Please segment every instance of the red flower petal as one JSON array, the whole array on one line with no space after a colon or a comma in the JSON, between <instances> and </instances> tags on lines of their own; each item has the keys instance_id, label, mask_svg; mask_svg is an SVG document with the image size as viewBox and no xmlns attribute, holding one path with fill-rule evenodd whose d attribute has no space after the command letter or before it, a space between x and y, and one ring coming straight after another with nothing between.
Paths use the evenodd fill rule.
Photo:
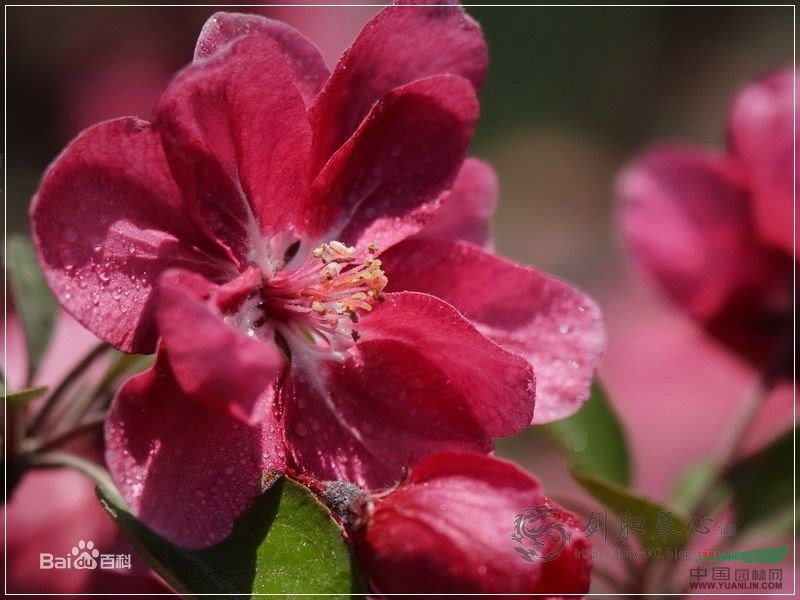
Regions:
<instances>
[{"instance_id":1,"label":"red flower petal","mask_svg":"<svg viewBox=\"0 0 800 600\"><path fill-rule=\"evenodd\" d=\"M284 55L293 73L294 81L307 105L312 102L329 77L329 71L319 50L312 42L292 27L283 22L252 14L217 12L207 20L198 38L195 50L195 60L202 59L212 55L236 38L248 35L265 35L270 37L277 43Z\"/></svg>"},{"instance_id":2,"label":"red flower petal","mask_svg":"<svg viewBox=\"0 0 800 600\"><path fill-rule=\"evenodd\" d=\"M367 579L376 593L451 593L580 595L589 592L591 560L587 555L591 547L577 518L543 496L537 481L511 463L471 453L446 452L427 457L412 470L408 478L395 490L372 498L363 504L353 535L356 554ZM527 519L525 532L530 534L514 541L515 523L530 507L544 511L542 517ZM531 560L524 559L517 549L535 550ZM536 549L535 540L542 541L543 547Z\"/></svg>"},{"instance_id":3,"label":"red flower petal","mask_svg":"<svg viewBox=\"0 0 800 600\"><path fill-rule=\"evenodd\" d=\"M391 294L358 324L361 339L352 358L343 364L307 365L295 363L283 400L288 446L298 468L320 479L343 479L373 488L389 486L399 479L404 468L432 451L446 449L491 450L490 438L513 434L528 426L533 412L533 372L527 361L500 348L479 333L450 306L433 297L420 293Z\"/></svg>"},{"instance_id":4,"label":"red flower petal","mask_svg":"<svg viewBox=\"0 0 800 600\"><path fill-rule=\"evenodd\" d=\"M317 209L308 216L315 219L316 225L309 225L325 237L353 244L377 242L382 248L418 231L436 207L438 196L450 187L463 160L477 117L478 106L473 87L463 78L447 75L431 77L395 90L376 104L360 128L332 158L313 185L311 203Z\"/></svg>"},{"instance_id":5,"label":"red flower petal","mask_svg":"<svg viewBox=\"0 0 800 600\"><path fill-rule=\"evenodd\" d=\"M561 419L576 412L588 397L592 379L605 345L605 333L599 309L588 296L564 282L535 270L492 255L469 243L412 239L397 245L381 256L389 281L389 289L418 291L436 296L452 304L485 335L506 349L520 354L532 363L536 377L536 407L533 422L540 423Z\"/></svg>"},{"instance_id":6,"label":"red flower petal","mask_svg":"<svg viewBox=\"0 0 800 600\"><path fill-rule=\"evenodd\" d=\"M477 89L485 78L488 62L488 51L479 26L457 5L437 5L423 6L417 3L413 5L387 7L367 23L354 43L343 55L310 111L310 119L315 131L314 148L314 163L319 169L359 126L374 104L393 89L433 75L450 74L466 78Z\"/></svg>"},{"instance_id":7,"label":"red flower petal","mask_svg":"<svg viewBox=\"0 0 800 600\"><path fill-rule=\"evenodd\" d=\"M451 190L444 195L441 206L434 216L418 233L419 237L449 240L461 240L474 243L479 246L490 244L490 223L498 198L498 183L496 174L489 164L474 158L469 158L464 161Z\"/></svg>"},{"instance_id":8,"label":"red flower petal","mask_svg":"<svg viewBox=\"0 0 800 600\"><path fill-rule=\"evenodd\" d=\"M785 343L786 332L791 331L792 297L791 259L781 252L765 246L755 231L750 206L750 192L731 165L722 158L705 155L692 150L658 149L643 155L626 168L618 182L623 233L634 258L658 283L669 297L722 342L757 364L777 360L778 344Z\"/></svg>"},{"instance_id":9,"label":"red flower petal","mask_svg":"<svg viewBox=\"0 0 800 600\"><path fill-rule=\"evenodd\" d=\"M245 264L249 263L248 254L261 234L273 235L292 226L302 226L309 175L307 164L310 141L310 132L302 99L293 82L289 67L279 47L269 37L253 35L241 38L204 60L196 62L176 76L162 97L155 112L155 119L163 133L165 148L178 183L187 197L199 206L214 233L229 245Z\"/></svg>"},{"instance_id":10,"label":"red flower petal","mask_svg":"<svg viewBox=\"0 0 800 600\"><path fill-rule=\"evenodd\" d=\"M349 481L370 489L381 489L393 485L401 478L406 468L431 452L449 449L471 449L484 452L493 450L490 439L469 409L463 396L449 384L444 373L420 351L397 341L384 340L359 345L359 355L343 364L327 363L310 368L294 367L281 391L286 443L293 464L301 472L321 480Z\"/></svg>"},{"instance_id":11,"label":"red flower petal","mask_svg":"<svg viewBox=\"0 0 800 600\"><path fill-rule=\"evenodd\" d=\"M49 284L65 309L92 332L121 350L128 352L152 353L155 345L153 284L161 271L178 267L189 268L214 279L234 268L223 260L224 254L199 232L191 216L180 204L180 195L168 168L158 136L148 123L130 117L102 123L84 131L56 159L45 174L31 208L32 229L42 267Z\"/></svg>"},{"instance_id":12,"label":"red flower petal","mask_svg":"<svg viewBox=\"0 0 800 600\"><path fill-rule=\"evenodd\" d=\"M529 425L533 414L534 375L529 363L521 357L500 347L482 335L450 305L431 295L411 292L391 293L364 318L359 327L363 342L394 340L416 349L436 365L449 380L449 384L463 394L471 410L490 436L499 437L515 434Z\"/></svg>"},{"instance_id":13,"label":"red flower petal","mask_svg":"<svg viewBox=\"0 0 800 600\"><path fill-rule=\"evenodd\" d=\"M764 237L785 250L788 254L793 254L793 233L794 111L795 75L793 69L787 69L764 78L746 88L738 97L734 105L730 122L730 136L733 153L743 164L754 193L754 206L757 226Z\"/></svg>"},{"instance_id":14,"label":"red flower petal","mask_svg":"<svg viewBox=\"0 0 800 600\"><path fill-rule=\"evenodd\" d=\"M284 368L284 360L277 348L248 337L223 321L223 316L214 304L214 296L219 293L219 288L201 277L188 273L169 274L161 282L159 293L158 322L162 338L162 351L168 356L174 377L186 394L253 425L263 417L264 403L259 401L264 392L277 380Z\"/></svg>"},{"instance_id":15,"label":"red flower petal","mask_svg":"<svg viewBox=\"0 0 800 600\"><path fill-rule=\"evenodd\" d=\"M249 426L187 394L177 382L167 356L161 352L153 368L129 380L121 389L112 404L106 423L106 463L125 500L144 523L175 543L190 548L200 548L219 542L230 534L234 522L260 493L265 473L285 470L284 452L280 436L275 434L276 424L271 405L271 393L267 392L261 399L266 406L263 420L256 426Z\"/></svg>"}]
</instances>

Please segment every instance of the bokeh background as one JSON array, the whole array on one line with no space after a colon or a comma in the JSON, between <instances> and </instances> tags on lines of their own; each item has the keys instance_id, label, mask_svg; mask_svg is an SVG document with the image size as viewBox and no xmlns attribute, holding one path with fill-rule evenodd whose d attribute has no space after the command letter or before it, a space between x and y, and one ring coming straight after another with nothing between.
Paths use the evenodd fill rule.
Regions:
<instances>
[{"instance_id":1,"label":"bokeh background","mask_svg":"<svg viewBox=\"0 0 800 600\"><path fill-rule=\"evenodd\" d=\"M633 450L636 487L655 498L666 499L681 469L713 449L721 431L755 381L756 376L725 351L712 345L686 317L669 307L629 263L619 244L614 221L613 179L622 164L645 145L664 141L723 147L728 105L736 90L753 77L793 63L793 7L471 7L467 10L483 25L491 56L489 76L481 94L482 116L471 152L493 163L501 182L501 200L494 223L495 247L502 254L572 280L598 298L606 317L610 345L600 374L627 430ZM42 171L66 143L83 128L100 120L131 114L147 118L163 86L178 68L190 61L196 35L214 8L180 7L8 7L7 12L7 231L27 231L27 208ZM252 7L238 9L286 20L317 43L331 65L378 7ZM558 495L579 494L568 480L564 461L548 441L533 432L499 446L499 453L514 458L539 476L548 492ZM791 423L792 402L790 389L777 390L747 443L753 448Z\"/></svg>"}]
</instances>

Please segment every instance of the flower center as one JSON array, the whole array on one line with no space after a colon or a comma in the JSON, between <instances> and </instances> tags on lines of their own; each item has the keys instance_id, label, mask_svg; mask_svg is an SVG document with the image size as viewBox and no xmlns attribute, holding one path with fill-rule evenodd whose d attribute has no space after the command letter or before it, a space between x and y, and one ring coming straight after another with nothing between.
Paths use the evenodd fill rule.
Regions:
<instances>
[{"instance_id":1,"label":"flower center","mask_svg":"<svg viewBox=\"0 0 800 600\"><path fill-rule=\"evenodd\" d=\"M261 337L260 329L269 324L286 344L293 358L310 357L344 359L347 351L360 337L356 327L361 313L372 310L372 303L384 300L383 292L388 280L381 266L381 261L372 255L379 249L376 244L369 244L367 258L359 259L357 250L338 241L332 241L316 247L304 264L295 271L281 271L271 277L265 277L260 293L247 300L237 311L237 325L252 336Z\"/></svg>"}]
</instances>

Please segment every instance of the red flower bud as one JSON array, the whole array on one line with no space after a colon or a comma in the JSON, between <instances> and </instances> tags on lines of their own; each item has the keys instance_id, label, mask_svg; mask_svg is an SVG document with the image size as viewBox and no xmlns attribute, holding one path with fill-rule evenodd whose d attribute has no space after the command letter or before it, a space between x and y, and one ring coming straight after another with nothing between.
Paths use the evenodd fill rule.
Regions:
<instances>
[{"instance_id":1,"label":"red flower bud","mask_svg":"<svg viewBox=\"0 0 800 600\"><path fill-rule=\"evenodd\" d=\"M356 553L365 578L376 593L460 593L582 595L589 590L591 564L590 545L577 518L543 496L538 481L511 463L473 453L450 452L431 455L416 466L405 481L392 491L362 500L357 508L352 534Z\"/></svg>"}]
</instances>

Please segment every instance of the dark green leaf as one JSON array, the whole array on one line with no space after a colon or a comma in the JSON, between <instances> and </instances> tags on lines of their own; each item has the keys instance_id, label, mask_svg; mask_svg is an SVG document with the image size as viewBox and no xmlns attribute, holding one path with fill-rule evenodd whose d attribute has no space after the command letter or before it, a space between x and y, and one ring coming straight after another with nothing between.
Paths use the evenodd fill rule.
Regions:
<instances>
[{"instance_id":1,"label":"dark green leaf","mask_svg":"<svg viewBox=\"0 0 800 600\"><path fill-rule=\"evenodd\" d=\"M38 387L28 388L21 390L4 393L6 400L9 406L20 406L39 397L45 393L48 389L45 385Z\"/></svg>"},{"instance_id":2,"label":"dark green leaf","mask_svg":"<svg viewBox=\"0 0 800 600\"><path fill-rule=\"evenodd\" d=\"M792 505L793 499L793 479L794 471L793 430L792 428L759 451L733 465L724 475L725 480L732 486L734 494L733 503L736 515L734 520L740 532L772 518L779 510Z\"/></svg>"},{"instance_id":3,"label":"dark green leaf","mask_svg":"<svg viewBox=\"0 0 800 600\"><path fill-rule=\"evenodd\" d=\"M345 596L358 591L357 579L340 528L332 519L329 512L306 488L282 476L258 499L252 508L237 521L233 533L223 542L204 550L192 551L175 546L142 524L128 511L115 489L104 486L97 487L98 495L107 511L157 571L180 592L191 593L233 594L277 593L338 594Z\"/></svg>"},{"instance_id":4,"label":"dark green leaf","mask_svg":"<svg viewBox=\"0 0 800 600\"><path fill-rule=\"evenodd\" d=\"M662 505L652 500L636 494L608 480L573 469L572 475L581 486L597 500L622 518L630 521L637 518L643 518L642 531L637 534L644 548L672 549L682 547L688 537L687 532L688 519L676 510Z\"/></svg>"},{"instance_id":5,"label":"dark green leaf","mask_svg":"<svg viewBox=\"0 0 800 600\"><path fill-rule=\"evenodd\" d=\"M593 386L590 398L578 413L566 419L546 425L547 431L552 435L562 448L572 455L571 465L573 469L597 475L624 486L628 484L630 479L630 461L625 432L601 385L596 382Z\"/></svg>"},{"instance_id":6,"label":"dark green leaf","mask_svg":"<svg viewBox=\"0 0 800 600\"><path fill-rule=\"evenodd\" d=\"M32 244L26 237L13 235L8 238L6 263L8 275L8 282L13 299L15 310L19 316L25 332L28 354L29 374L35 373L48 343L53 326L57 308L57 304L46 284L40 270Z\"/></svg>"}]
</instances>

